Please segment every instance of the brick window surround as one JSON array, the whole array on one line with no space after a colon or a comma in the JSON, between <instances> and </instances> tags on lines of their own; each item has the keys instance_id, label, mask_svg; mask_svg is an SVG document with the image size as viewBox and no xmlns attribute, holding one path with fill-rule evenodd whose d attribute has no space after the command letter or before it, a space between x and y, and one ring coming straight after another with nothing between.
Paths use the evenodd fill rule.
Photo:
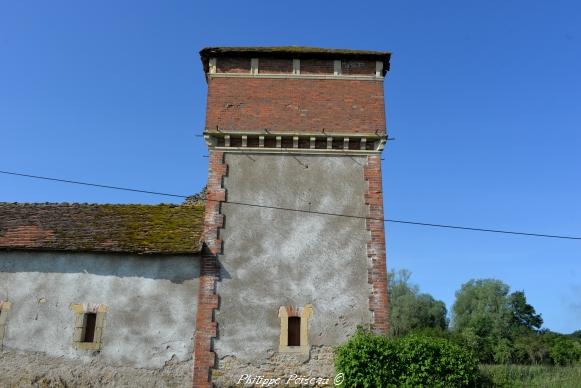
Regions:
<instances>
[{"instance_id":1,"label":"brick window surround","mask_svg":"<svg viewBox=\"0 0 581 388\"><path fill-rule=\"evenodd\" d=\"M309 338L309 319L313 313L313 307L310 303L303 307L283 306L279 308L278 316L280 319L280 327L279 352L284 353L297 353L308 354L310 349ZM289 324L289 317L300 317L300 346L288 346Z\"/></svg>"},{"instance_id":2,"label":"brick window surround","mask_svg":"<svg viewBox=\"0 0 581 388\"><path fill-rule=\"evenodd\" d=\"M105 323L105 318L108 308L102 304L71 304L69 308L74 312L75 320L73 336L73 348L80 350L100 350L102 347L102 334ZM91 342L84 342L87 321L86 314L96 314L93 341Z\"/></svg>"}]
</instances>

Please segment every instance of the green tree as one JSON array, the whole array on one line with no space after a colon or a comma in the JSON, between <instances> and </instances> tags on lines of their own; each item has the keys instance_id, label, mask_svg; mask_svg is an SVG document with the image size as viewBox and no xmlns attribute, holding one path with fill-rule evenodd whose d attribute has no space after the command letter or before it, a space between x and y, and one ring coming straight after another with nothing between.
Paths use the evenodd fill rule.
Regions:
<instances>
[{"instance_id":1,"label":"green tree","mask_svg":"<svg viewBox=\"0 0 581 388\"><path fill-rule=\"evenodd\" d=\"M543 336L534 336L542 325L543 321L540 314L536 313L534 307L527 303L526 297L523 291L517 291L509 294L510 287L501 281L493 279L470 280L462 286L456 294L456 300L452 310L454 331L459 335L460 341L471 347L482 362L508 363L513 362L542 362L547 359L548 346Z\"/></svg>"},{"instance_id":2,"label":"green tree","mask_svg":"<svg viewBox=\"0 0 581 388\"><path fill-rule=\"evenodd\" d=\"M536 314L534 307L527 303L524 291L516 291L509 295L509 307L511 311L514 325L523 327L530 330L538 330L544 324L540 314Z\"/></svg>"},{"instance_id":3,"label":"green tree","mask_svg":"<svg viewBox=\"0 0 581 388\"><path fill-rule=\"evenodd\" d=\"M396 272L392 271L389 276L389 285L391 334L397 336L401 336L413 331L428 328L434 328L442 330L446 330L447 326L447 310L445 304L441 301L434 299L431 295L424 293L420 293L418 286L410 283L409 280L411 273L406 270L400 270Z\"/></svg>"},{"instance_id":4,"label":"green tree","mask_svg":"<svg viewBox=\"0 0 581 388\"><path fill-rule=\"evenodd\" d=\"M574 338L581 339L581 330L577 330L572 333L568 335L569 337Z\"/></svg>"},{"instance_id":5,"label":"green tree","mask_svg":"<svg viewBox=\"0 0 581 388\"><path fill-rule=\"evenodd\" d=\"M501 337L508 334L511 318L511 314L508 299L509 286L499 280L491 279L483 279L481 280L471 280L461 286L460 290L456 292L456 300L452 308L452 324L455 330L463 331L464 329L471 328L475 334L481 337L499 336Z\"/></svg>"}]
</instances>

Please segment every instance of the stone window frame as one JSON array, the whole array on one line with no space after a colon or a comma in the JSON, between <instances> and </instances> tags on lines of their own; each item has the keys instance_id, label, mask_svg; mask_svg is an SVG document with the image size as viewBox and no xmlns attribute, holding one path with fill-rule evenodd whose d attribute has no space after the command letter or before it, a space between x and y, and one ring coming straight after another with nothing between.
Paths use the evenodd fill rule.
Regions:
<instances>
[{"instance_id":1,"label":"stone window frame","mask_svg":"<svg viewBox=\"0 0 581 388\"><path fill-rule=\"evenodd\" d=\"M73 337L73 348L80 350L100 350L102 347L102 333L105 326L105 317L108 310L108 307L102 304L86 304L71 304L70 309L74 312L75 318ZM95 330L93 340L93 342L83 342L83 338L85 333L85 313L95 313L96 315Z\"/></svg>"},{"instance_id":2,"label":"stone window frame","mask_svg":"<svg viewBox=\"0 0 581 388\"><path fill-rule=\"evenodd\" d=\"M1 301L0 299L0 350L2 350L3 346L3 340L5 335L5 331L8 314L8 313L11 309L12 305L12 303L8 301Z\"/></svg>"},{"instance_id":3,"label":"stone window frame","mask_svg":"<svg viewBox=\"0 0 581 388\"><path fill-rule=\"evenodd\" d=\"M280 327L279 352L284 353L297 353L308 354L310 350L309 333L309 320L313 313L313 307L310 303L303 307L285 306L280 306L278 316L280 319ZM300 326L300 346L288 346L288 325L289 317L301 317Z\"/></svg>"}]
</instances>

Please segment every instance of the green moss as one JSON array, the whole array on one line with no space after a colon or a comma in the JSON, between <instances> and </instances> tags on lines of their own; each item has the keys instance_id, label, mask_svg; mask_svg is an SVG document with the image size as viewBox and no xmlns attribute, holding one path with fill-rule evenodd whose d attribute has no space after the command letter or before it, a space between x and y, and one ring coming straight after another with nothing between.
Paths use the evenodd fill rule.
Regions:
<instances>
[{"instance_id":1,"label":"green moss","mask_svg":"<svg viewBox=\"0 0 581 388\"><path fill-rule=\"evenodd\" d=\"M198 251L201 237L204 206L190 206L158 205L154 206L142 205L128 205L122 206L106 205L104 211L109 213L111 217L118 218L121 228L120 233L116 235L117 239L122 246L139 248L147 252L170 252L177 253Z\"/></svg>"},{"instance_id":2,"label":"green moss","mask_svg":"<svg viewBox=\"0 0 581 388\"><path fill-rule=\"evenodd\" d=\"M99 251L148 253L189 254L199 252L201 248L201 240L203 225L204 205L119 205L105 204L103 205L69 205L54 209L51 218L51 228L55 237L49 247L61 250ZM55 223L55 218L61 221Z\"/></svg>"}]
</instances>

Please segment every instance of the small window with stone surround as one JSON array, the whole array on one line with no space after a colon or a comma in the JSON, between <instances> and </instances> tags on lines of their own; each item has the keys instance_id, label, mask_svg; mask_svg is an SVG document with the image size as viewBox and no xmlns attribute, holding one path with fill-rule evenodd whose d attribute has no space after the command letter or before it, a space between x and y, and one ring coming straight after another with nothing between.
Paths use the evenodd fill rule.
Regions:
<instances>
[{"instance_id":1,"label":"small window with stone surround","mask_svg":"<svg viewBox=\"0 0 581 388\"><path fill-rule=\"evenodd\" d=\"M107 306L100 304L71 304L70 307L75 316L75 320L73 336L73 345L76 349L83 350L100 350L102 347L102 334L105 324L105 317L107 310Z\"/></svg>"},{"instance_id":2,"label":"small window with stone surround","mask_svg":"<svg viewBox=\"0 0 581 388\"><path fill-rule=\"evenodd\" d=\"M4 336L5 334L5 330L7 322L8 313L11 308L11 302L7 301L4 301L0 300L0 350L2 349Z\"/></svg>"},{"instance_id":3,"label":"small window with stone surround","mask_svg":"<svg viewBox=\"0 0 581 388\"><path fill-rule=\"evenodd\" d=\"M303 307L283 306L279 307L280 328L279 351L287 353L308 353L310 348L309 337L309 320L313 312L313 307L310 303Z\"/></svg>"}]
</instances>

